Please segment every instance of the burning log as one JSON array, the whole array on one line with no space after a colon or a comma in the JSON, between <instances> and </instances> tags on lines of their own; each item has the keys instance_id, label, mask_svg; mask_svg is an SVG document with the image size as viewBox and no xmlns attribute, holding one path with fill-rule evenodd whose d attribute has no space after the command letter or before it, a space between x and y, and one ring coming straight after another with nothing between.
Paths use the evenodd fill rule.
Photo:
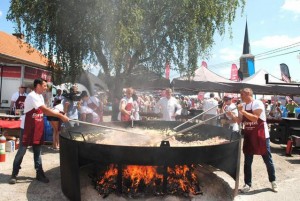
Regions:
<instances>
[{"instance_id":1,"label":"burning log","mask_svg":"<svg viewBox=\"0 0 300 201\"><path fill-rule=\"evenodd\" d=\"M124 167L122 171L122 185L121 193L131 198L138 198L146 196L160 196L165 195L164 191L163 182L164 175L162 173L160 166L135 166L129 165ZM198 180L194 172L195 167L192 165L189 166L185 165L169 167L167 169L167 182L166 193L170 195L189 197L191 194L194 195L202 194L199 184ZM116 165L110 165L106 171L101 170L102 174L100 174L95 180L95 188L103 198L108 196L111 193L117 193L117 185L118 169Z\"/></svg>"}]
</instances>

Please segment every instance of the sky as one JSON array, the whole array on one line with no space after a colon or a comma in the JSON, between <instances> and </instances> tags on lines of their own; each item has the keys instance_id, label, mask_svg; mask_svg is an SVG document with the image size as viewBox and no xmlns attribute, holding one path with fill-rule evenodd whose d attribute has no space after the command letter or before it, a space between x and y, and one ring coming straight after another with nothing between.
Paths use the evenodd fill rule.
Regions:
<instances>
[{"instance_id":1,"label":"sky","mask_svg":"<svg viewBox=\"0 0 300 201\"><path fill-rule=\"evenodd\" d=\"M262 69L279 78L281 77L279 64L285 63L289 68L292 81L300 81L300 0L247 0L243 14L239 8L236 13L235 21L231 24L232 32L232 37L231 39L228 31L222 37L217 34L214 37L215 43L212 49L210 58L205 60L209 69L217 74L229 79L230 73L231 65L236 64L239 68L239 58L241 57L243 45L246 21L247 20L250 45L252 55L256 56L255 61L255 71ZM14 24L6 19L7 12L9 8L9 0L0 0L0 30L9 33L14 33ZM179 76L178 72L171 72L171 79ZM271 53L262 57L257 55L267 52Z\"/></svg>"}]
</instances>

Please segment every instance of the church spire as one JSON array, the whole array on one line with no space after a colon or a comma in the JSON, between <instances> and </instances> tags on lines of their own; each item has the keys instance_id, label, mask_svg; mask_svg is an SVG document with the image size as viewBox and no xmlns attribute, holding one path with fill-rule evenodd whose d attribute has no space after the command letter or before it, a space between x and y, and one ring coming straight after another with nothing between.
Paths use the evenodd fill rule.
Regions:
<instances>
[{"instance_id":1,"label":"church spire","mask_svg":"<svg viewBox=\"0 0 300 201\"><path fill-rule=\"evenodd\" d=\"M254 74L255 72L255 68L254 61L255 57L251 54L250 47L249 39L248 34L247 20L246 19L246 24L245 31L243 49L243 53L241 57L240 58L240 66L239 70L241 75L244 75L240 77L246 78Z\"/></svg>"},{"instance_id":2,"label":"church spire","mask_svg":"<svg viewBox=\"0 0 300 201\"><path fill-rule=\"evenodd\" d=\"M247 21L246 19L245 35L244 36L243 52L243 54L250 54L250 46L248 34Z\"/></svg>"}]
</instances>

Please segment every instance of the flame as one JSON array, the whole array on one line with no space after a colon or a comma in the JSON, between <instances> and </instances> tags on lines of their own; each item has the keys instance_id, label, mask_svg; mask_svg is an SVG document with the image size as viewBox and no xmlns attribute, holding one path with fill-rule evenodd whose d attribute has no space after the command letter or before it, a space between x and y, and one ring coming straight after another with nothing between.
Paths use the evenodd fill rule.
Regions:
<instances>
[{"instance_id":1,"label":"flame","mask_svg":"<svg viewBox=\"0 0 300 201\"><path fill-rule=\"evenodd\" d=\"M164 176L161 170L164 168L160 166L141 166L129 165L122 168L122 191L126 193L150 191L146 188L156 191L154 193L162 193L162 188ZM177 165L173 167L167 167L167 193L173 194L180 193L186 193L199 194L199 187L197 177L194 172L195 167L192 164L190 167L186 165ZM103 192L112 191L112 189L116 189L117 183L118 170L116 165L110 165L107 170L97 183L100 187L105 189L103 190L99 190L100 194ZM107 188L111 188L108 191Z\"/></svg>"},{"instance_id":2,"label":"flame","mask_svg":"<svg viewBox=\"0 0 300 201\"><path fill-rule=\"evenodd\" d=\"M136 166L130 165L123 169L123 177L126 179L128 179L133 182L132 183L128 190L132 188L135 189L136 192L141 184L144 185L148 185L150 184L154 186L156 185L156 180L160 180L161 181L163 180L163 176L162 174L158 174L156 170L157 168L157 166Z\"/></svg>"},{"instance_id":3,"label":"flame","mask_svg":"<svg viewBox=\"0 0 300 201\"><path fill-rule=\"evenodd\" d=\"M168 167L168 185L173 186L179 186L179 188L167 188L169 189L173 189L172 192L181 190L186 193L188 193L197 194L199 190L198 189L198 182L197 177L193 170L195 169L194 165L190 166L192 167L190 168L186 165L177 165L173 168ZM178 184L176 185L173 184Z\"/></svg>"}]
</instances>

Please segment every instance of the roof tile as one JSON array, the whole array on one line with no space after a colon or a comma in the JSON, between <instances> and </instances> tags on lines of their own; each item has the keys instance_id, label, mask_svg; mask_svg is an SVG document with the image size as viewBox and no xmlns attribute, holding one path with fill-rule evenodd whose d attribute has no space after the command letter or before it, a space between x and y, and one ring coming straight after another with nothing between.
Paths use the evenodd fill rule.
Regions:
<instances>
[{"instance_id":1,"label":"roof tile","mask_svg":"<svg viewBox=\"0 0 300 201\"><path fill-rule=\"evenodd\" d=\"M0 54L13 58L14 58L21 61L27 61L38 65L47 66L48 59L37 50L29 45L29 44L19 39L15 36L8 34L4 32L0 31Z\"/></svg>"}]
</instances>

